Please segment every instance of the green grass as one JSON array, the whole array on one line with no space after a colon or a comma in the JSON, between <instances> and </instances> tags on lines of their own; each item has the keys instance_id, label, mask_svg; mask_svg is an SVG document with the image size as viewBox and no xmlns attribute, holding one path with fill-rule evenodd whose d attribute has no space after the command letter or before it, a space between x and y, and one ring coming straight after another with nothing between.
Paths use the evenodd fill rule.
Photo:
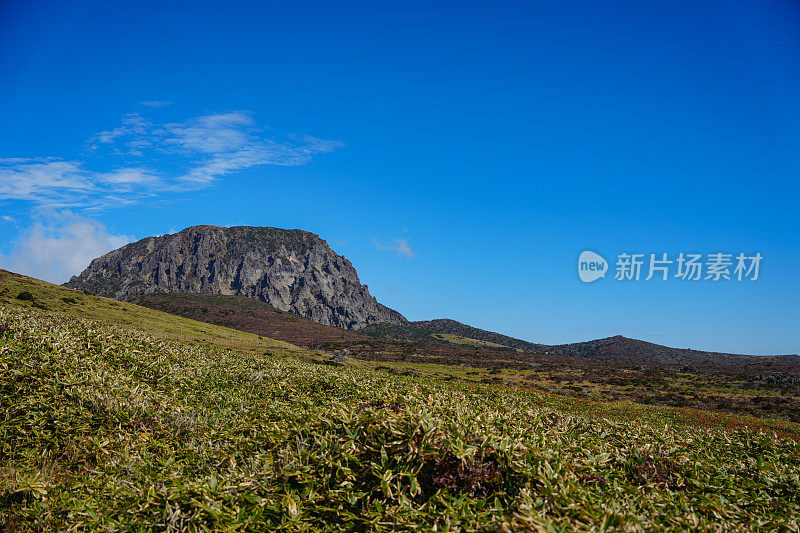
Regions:
<instances>
[{"instance_id":1,"label":"green grass","mask_svg":"<svg viewBox=\"0 0 800 533\"><path fill-rule=\"evenodd\" d=\"M13 307L34 308L44 309L68 315L92 319L103 323L135 328L141 331L156 334L181 335L238 341L259 341L266 344L271 348L298 350L294 345L281 341L269 339L241 331L184 318L129 303L92 295L6 271L0 269L0 304ZM33 300L21 300L16 297L23 292L31 293ZM252 352L262 348L247 348Z\"/></svg>"},{"instance_id":2,"label":"green grass","mask_svg":"<svg viewBox=\"0 0 800 533\"><path fill-rule=\"evenodd\" d=\"M722 423L706 428L681 423L680 416L695 416L691 410L652 409L646 406L594 404L536 392L388 374L350 364L336 368L283 357L156 339L142 331L111 325L104 310L104 322L14 304L0 306L0 531L82 530L204 530L227 531L451 530L538 531L577 530L711 530L728 531L797 530L800 507L800 445L796 438ZM797 430L788 421L783 430ZM37 301L55 303L36 294Z\"/></svg>"},{"instance_id":3,"label":"green grass","mask_svg":"<svg viewBox=\"0 0 800 533\"><path fill-rule=\"evenodd\" d=\"M502 348L506 349L510 347L504 345L482 340L475 339L447 333L434 333L430 336L442 340L452 344L471 346L493 348ZM516 351L521 352L522 350L516 348Z\"/></svg>"}]
</instances>

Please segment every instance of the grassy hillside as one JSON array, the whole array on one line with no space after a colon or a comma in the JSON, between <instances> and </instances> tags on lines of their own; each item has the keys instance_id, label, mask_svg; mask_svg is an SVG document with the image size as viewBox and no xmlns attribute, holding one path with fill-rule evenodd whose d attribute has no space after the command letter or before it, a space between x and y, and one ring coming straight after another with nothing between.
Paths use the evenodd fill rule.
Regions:
<instances>
[{"instance_id":1,"label":"grassy hillside","mask_svg":"<svg viewBox=\"0 0 800 533\"><path fill-rule=\"evenodd\" d=\"M452 344L484 347L498 349L506 349L510 347L499 344L483 340L447 333L432 333L433 338L442 340Z\"/></svg>"},{"instance_id":2,"label":"grassy hillside","mask_svg":"<svg viewBox=\"0 0 800 533\"><path fill-rule=\"evenodd\" d=\"M176 315L287 341L300 346L317 346L327 343L369 341L370 338L344 329L323 325L291 313L282 311L266 303L255 299L238 296L184 293L156 293L137 297L132 303Z\"/></svg>"},{"instance_id":3,"label":"grassy hillside","mask_svg":"<svg viewBox=\"0 0 800 533\"><path fill-rule=\"evenodd\" d=\"M791 358L736 357L719 359L706 355L699 360L695 351L677 350L621 337L564 346L566 354L551 353L560 347L546 347L547 353L522 352L487 341L408 326L379 325L374 328L383 332L381 337L371 337L345 330L322 325L290 313L284 313L260 301L236 296L160 293L136 299L137 303L174 314L263 335L331 353L340 350L359 360L358 365L442 380L454 380L524 387L571 397L609 402L626 399L644 404L699 408L712 411L800 421L800 365ZM671 356L690 351L690 361L705 361L688 367ZM452 321L438 320L436 324L450 327ZM624 351L635 354L633 358L625 357Z\"/></svg>"},{"instance_id":4,"label":"grassy hillside","mask_svg":"<svg viewBox=\"0 0 800 533\"><path fill-rule=\"evenodd\" d=\"M0 311L0 530L13 531L62 529L163 530L189 528L225 531L380 530L707 530L743 531L796 529L800 506L800 449L796 424L773 422L782 434L755 432L743 418L738 429L698 428L680 421L692 411L639 407L629 412L625 404L587 412L590 404L541 393L391 375L350 366L330 367L282 357L238 353L218 347L156 340L144 333L58 313L1 306Z\"/></svg>"},{"instance_id":5,"label":"grassy hillside","mask_svg":"<svg viewBox=\"0 0 800 533\"><path fill-rule=\"evenodd\" d=\"M442 333L432 328L425 330L412 325L400 326L381 324L368 327L361 333L320 324L294 314L281 311L266 303L255 299L236 296L183 293L155 293L134 298L133 303L177 315L284 340L297 345L310 347L345 348L358 351L359 345L371 350L389 348L398 341L403 346L395 347L400 352L410 343L423 342L476 347L507 351L512 349L505 345L451 333ZM382 338L377 343L375 337Z\"/></svg>"},{"instance_id":6,"label":"grassy hillside","mask_svg":"<svg viewBox=\"0 0 800 533\"><path fill-rule=\"evenodd\" d=\"M144 332L157 334L180 335L240 341L259 341L275 348L296 350L292 344L229 328L189 319L150 309L141 306L92 295L0 269L0 305L53 311L67 315L92 319L105 323L136 328Z\"/></svg>"},{"instance_id":7,"label":"grassy hillside","mask_svg":"<svg viewBox=\"0 0 800 533\"><path fill-rule=\"evenodd\" d=\"M676 365L720 364L747 365L757 361L764 362L795 364L800 363L800 358L796 355L762 356L721 353L668 347L618 335L612 337L570 344L547 346L542 346L543 350L551 354L602 359L626 359L647 362L657 362Z\"/></svg>"},{"instance_id":8,"label":"grassy hillside","mask_svg":"<svg viewBox=\"0 0 800 533\"><path fill-rule=\"evenodd\" d=\"M465 341L469 339L473 341L471 345L476 346L480 344L477 342L483 340L476 336L471 336L463 334L467 332L456 333L451 330L440 331L432 327L419 327L413 322L407 324L399 325L384 323L372 324L359 330L360 333L374 337L379 338L410 342L416 342L467 345ZM492 347L503 349L507 351L514 351L514 348L500 343L492 343ZM451 335L450 339L442 334ZM452 342L453 338L461 342Z\"/></svg>"},{"instance_id":9,"label":"grassy hillside","mask_svg":"<svg viewBox=\"0 0 800 533\"><path fill-rule=\"evenodd\" d=\"M412 322L411 325L419 330L424 331L433 336L441 334L450 335L483 342L489 345L504 346L513 348L519 351L540 352L542 348L542 345L518 339L498 333L477 328L449 319L435 319L437 320L420 321Z\"/></svg>"},{"instance_id":10,"label":"grassy hillside","mask_svg":"<svg viewBox=\"0 0 800 533\"><path fill-rule=\"evenodd\" d=\"M539 350L532 349L535 345L514 339L501 335L470 327L451 320L437 320L426 322L413 322L401 325L397 325L385 323L373 324L361 329L359 333L378 338L409 342L437 343L488 348L495 350L512 351L523 351L519 346L524 345L531 353Z\"/></svg>"}]
</instances>

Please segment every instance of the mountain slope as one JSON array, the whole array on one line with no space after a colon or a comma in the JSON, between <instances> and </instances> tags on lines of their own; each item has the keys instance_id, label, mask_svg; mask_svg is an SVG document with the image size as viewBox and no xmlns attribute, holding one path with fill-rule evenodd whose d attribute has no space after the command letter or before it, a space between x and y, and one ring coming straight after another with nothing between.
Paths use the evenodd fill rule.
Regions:
<instances>
[{"instance_id":1,"label":"mountain slope","mask_svg":"<svg viewBox=\"0 0 800 533\"><path fill-rule=\"evenodd\" d=\"M137 296L159 292L182 292L246 296L263 301L283 311L292 312L322 324L351 329L379 322L401 324L407 321L402 315L380 304L370 295L366 285L362 285L354 268L348 260L332 251L326 242L317 235L300 230L242 226L226 228L215 226L194 226L172 235L146 238L113 251L95 260L78 276L74 276L65 286L121 300L130 300Z\"/></svg>"},{"instance_id":2,"label":"mountain slope","mask_svg":"<svg viewBox=\"0 0 800 533\"><path fill-rule=\"evenodd\" d=\"M294 314L282 311L258 300L237 296L182 293L155 293L136 297L131 301L138 305L176 315L282 340L301 346L315 346L324 343L355 342L372 339L349 330L320 324Z\"/></svg>"},{"instance_id":3,"label":"mountain slope","mask_svg":"<svg viewBox=\"0 0 800 533\"><path fill-rule=\"evenodd\" d=\"M410 323L416 328L434 335L439 334L449 334L470 339L474 339L488 343L509 347L524 351L537 352L541 350L542 345L533 343L498 333L477 328L449 319L436 319L427 321L417 321Z\"/></svg>"},{"instance_id":4,"label":"mountain slope","mask_svg":"<svg viewBox=\"0 0 800 533\"><path fill-rule=\"evenodd\" d=\"M568 356L587 357L601 359L622 359L634 361L692 365L699 364L738 364L747 363L756 358L761 361L778 361L790 363L799 363L800 359L797 355L759 356L693 350L691 349L673 348L619 335L612 337L577 343L548 346L542 346L542 350L549 354Z\"/></svg>"},{"instance_id":5,"label":"mountain slope","mask_svg":"<svg viewBox=\"0 0 800 533\"><path fill-rule=\"evenodd\" d=\"M404 324L394 324L382 323L369 325L357 331L363 334L378 338L393 339L406 341L477 346L505 350L535 352L540 351L541 345L532 343L497 333L475 328L450 319L435 319L437 320L411 322Z\"/></svg>"},{"instance_id":6,"label":"mountain slope","mask_svg":"<svg viewBox=\"0 0 800 533\"><path fill-rule=\"evenodd\" d=\"M462 362L469 358L485 361L509 359L508 352L515 349L506 346L443 333L435 333L420 340L388 336L380 337L362 334L361 330L354 331L323 325L291 313L283 312L262 301L236 296L183 293L154 293L133 298L133 303L172 314L282 340L303 347L314 347L330 351L345 350L355 357L370 359L382 356L417 353ZM381 324L380 328L397 328L403 331L418 332L413 327Z\"/></svg>"},{"instance_id":7,"label":"mountain slope","mask_svg":"<svg viewBox=\"0 0 800 533\"><path fill-rule=\"evenodd\" d=\"M15 273L0 269L0 307L7 307L13 309L37 309L70 316L94 320L107 324L129 328L156 335L196 337L218 341L232 341L240 347L256 342L278 348L296 351L297 347L289 343L259 336L239 330L181 317L131 303L88 294Z\"/></svg>"},{"instance_id":8,"label":"mountain slope","mask_svg":"<svg viewBox=\"0 0 800 533\"><path fill-rule=\"evenodd\" d=\"M374 337L419 342L480 345L497 349L510 348L520 351L560 356L620 361L637 363L641 362L674 365L726 365L749 364L756 360L760 362L778 362L792 364L800 363L800 358L796 355L759 356L703 351L663 346L645 341L618 336L576 343L557 345L544 345L513 338L505 335L472 327L450 319L439 319L428 321L416 321L401 325L389 324L372 324L358 331Z\"/></svg>"}]
</instances>

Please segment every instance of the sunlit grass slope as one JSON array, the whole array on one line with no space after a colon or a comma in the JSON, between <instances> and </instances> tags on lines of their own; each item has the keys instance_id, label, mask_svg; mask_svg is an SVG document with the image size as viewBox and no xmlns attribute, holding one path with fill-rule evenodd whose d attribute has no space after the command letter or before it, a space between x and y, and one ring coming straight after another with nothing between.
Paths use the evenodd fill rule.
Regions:
<instances>
[{"instance_id":1,"label":"sunlit grass slope","mask_svg":"<svg viewBox=\"0 0 800 533\"><path fill-rule=\"evenodd\" d=\"M493 348L508 348L507 346L487 341L480 340L447 333L432 333L432 337L454 344L458 344L470 346L475 346Z\"/></svg>"},{"instance_id":2,"label":"sunlit grass slope","mask_svg":"<svg viewBox=\"0 0 800 533\"><path fill-rule=\"evenodd\" d=\"M219 347L156 340L146 334L67 315L5 307L0 308L0 527L3 531L82 530L171 530L186 528L226 531L323 530L710 530L731 531L796 529L800 506L800 443L752 430L709 430L576 414L538 393L389 375L348 366L315 365L292 358L238 353Z\"/></svg>"},{"instance_id":3,"label":"sunlit grass slope","mask_svg":"<svg viewBox=\"0 0 800 533\"><path fill-rule=\"evenodd\" d=\"M92 319L111 324L136 328L142 331L157 334L179 335L240 341L258 341L274 348L297 349L292 345L282 341L268 339L252 334L224 327L184 318L129 303L92 295L0 269L0 304L13 307L36 308ZM31 294L30 300L25 296L19 297L25 293Z\"/></svg>"}]
</instances>

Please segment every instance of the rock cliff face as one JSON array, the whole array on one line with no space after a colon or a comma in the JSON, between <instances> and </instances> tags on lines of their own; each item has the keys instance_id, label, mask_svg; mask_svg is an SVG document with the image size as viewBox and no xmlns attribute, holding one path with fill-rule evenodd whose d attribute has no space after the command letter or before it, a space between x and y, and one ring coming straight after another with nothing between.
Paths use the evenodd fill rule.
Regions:
<instances>
[{"instance_id":1,"label":"rock cliff face","mask_svg":"<svg viewBox=\"0 0 800 533\"><path fill-rule=\"evenodd\" d=\"M362 285L354 268L348 260L332 251L326 242L317 235L304 231L262 227L242 227L194 226L175 234L148 238L127 245L96 259L78 276L73 276L66 286L121 300L128 300L139 295L161 292L181 292L236 295L259 299L281 310L292 312L320 323L348 329L357 329L370 324L382 322L401 324L408 322L401 314L380 304L369 293L366 285Z\"/></svg>"}]
</instances>

